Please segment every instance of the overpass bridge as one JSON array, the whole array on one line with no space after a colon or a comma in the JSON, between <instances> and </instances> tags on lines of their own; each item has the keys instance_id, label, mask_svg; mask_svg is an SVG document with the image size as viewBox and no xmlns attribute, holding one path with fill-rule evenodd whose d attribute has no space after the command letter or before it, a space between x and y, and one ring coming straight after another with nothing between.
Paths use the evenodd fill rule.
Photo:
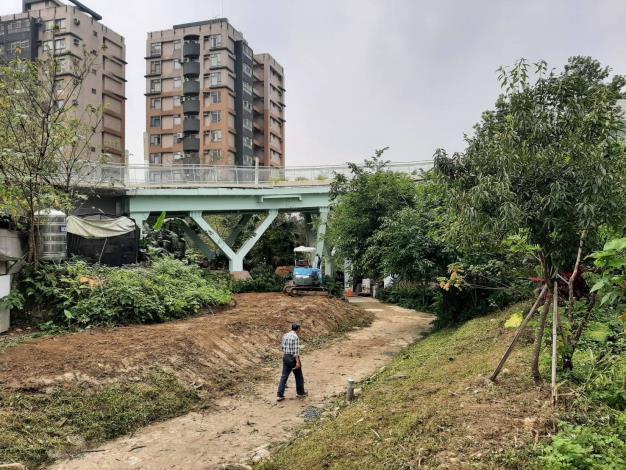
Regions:
<instances>
[{"instance_id":1,"label":"overpass bridge","mask_svg":"<svg viewBox=\"0 0 626 470\"><path fill-rule=\"evenodd\" d=\"M242 271L244 258L280 213L302 213L307 221L308 237L326 266L326 272L332 271L328 249L325 245L324 238L330 203L329 197L330 183L336 174L350 175L348 165L282 168L207 166L175 166L167 167L136 165L121 166L107 165L96 165L89 168L89 172L81 176L81 182L102 190L114 190L123 197L117 199L117 212L129 214L141 229L147 220L165 211L169 217L177 217L184 221L186 234L205 255L211 256L211 250L191 227L192 220L229 259L230 272ZM227 239L222 238L203 216L211 214L239 214L241 219ZM254 213L267 215L254 232L238 249L234 249L234 242ZM422 170L428 170L433 164L429 162L391 163L387 170L420 176ZM312 227L313 215L317 215L317 227Z\"/></svg>"}]
</instances>

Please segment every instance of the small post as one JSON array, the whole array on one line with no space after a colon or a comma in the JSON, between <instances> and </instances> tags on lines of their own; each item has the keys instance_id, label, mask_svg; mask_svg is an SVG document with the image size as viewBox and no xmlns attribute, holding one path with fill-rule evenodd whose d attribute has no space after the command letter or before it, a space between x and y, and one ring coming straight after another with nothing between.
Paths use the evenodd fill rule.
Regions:
<instances>
[{"instance_id":1,"label":"small post","mask_svg":"<svg viewBox=\"0 0 626 470\"><path fill-rule=\"evenodd\" d=\"M347 400L348 404L354 400L354 394L355 380L351 378L347 379L346 402Z\"/></svg>"},{"instance_id":2,"label":"small post","mask_svg":"<svg viewBox=\"0 0 626 470\"><path fill-rule=\"evenodd\" d=\"M255 185L258 185L259 183L259 158L257 157L255 157Z\"/></svg>"},{"instance_id":3,"label":"small post","mask_svg":"<svg viewBox=\"0 0 626 470\"><path fill-rule=\"evenodd\" d=\"M557 330L559 321L558 312L558 286L557 281L554 282L553 309L552 341L552 352L551 375L552 404L556 406L557 400L556 372L557 370Z\"/></svg>"}]
</instances>

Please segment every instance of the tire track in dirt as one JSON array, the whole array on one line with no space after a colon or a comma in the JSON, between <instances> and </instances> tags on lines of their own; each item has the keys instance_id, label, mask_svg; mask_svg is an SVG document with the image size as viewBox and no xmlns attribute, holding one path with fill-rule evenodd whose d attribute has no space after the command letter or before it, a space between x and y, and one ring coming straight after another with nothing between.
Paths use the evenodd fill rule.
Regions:
<instances>
[{"instance_id":1,"label":"tire track in dirt","mask_svg":"<svg viewBox=\"0 0 626 470\"><path fill-rule=\"evenodd\" d=\"M364 309L374 312L376 317L371 326L349 333L331 342L321 349L308 353L304 349L303 368L309 396L305 401L292 398L295 391L292 378L287 394L289 399L280 403L275 402L276 386L280 366L273 367L274 380L262 382L244 395L218 399L211 411L189 414L144 428L132 436L119 439L98 447L99 452L86 454L76 459L59 462L51 468L72 470L111 469L216 469L223 465L248 462L259 449L291 438L296 428L304 422L303 413L312 407L322 408L329 403L329 398L342 392L348 377L360 380L374 373L396 353L428 331L433 317L400 307L381 304L373 300L360 298L354 301ZM253 350L245 354L254 354Z\"/></svg>"}]
</instances>

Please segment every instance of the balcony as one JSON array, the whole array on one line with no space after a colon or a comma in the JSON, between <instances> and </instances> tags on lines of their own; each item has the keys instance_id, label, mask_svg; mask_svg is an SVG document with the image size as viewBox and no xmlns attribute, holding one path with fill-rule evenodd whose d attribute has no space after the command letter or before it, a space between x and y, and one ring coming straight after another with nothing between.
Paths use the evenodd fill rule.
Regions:
<instances>
[{"instance_id":1,"label":"balcony","mask_svg":"<svg viewBox=\"0 0 626 470\"><path fill-rule=\"evenodd\" d=\"M200 89L200 84L198 80L192 80L188 81L183 82L183 95L187 96L188 95L199 95Z\"/></svg>"},{"instance_id":2,"label":"balcony","mask_svg":"<svg viewBox=\"0 0 626 470\"><path fill-rule=\"evenodd\" d=\"M199 57L200 51L200 44L196 42L197 43L184 43L183 46L183 57Z\"/></svg>"},{"instance_id":3,"label":"balcony","mask_svg":"<svg viewBox=\"0 0 626 470\"><path fill-rule=\"evenodd\" d=\"M183 132L186 133L198 133L200 129L200 120L196 118L185 118L183 121Z\"/></svg>"},{"instance_id":4,"label":"balcony","mask_svg":"<svg viewBox=\"0 0 626 470\"><path fill-rule=\"evenodd\" d=\"M196 61L192 62L184 62L183 65L183 76L188 77L198 77L200 73L200 63Z\"/></svg>"},{"instance_id":5,"label":"balcony","mask_svg":"<svg viewBox=\"0 0 626 470\"><path fill-rule=\"evenodd\" d=\"M183 113L186 114L195 114L195 115L199 114L200 108L200 101L198 100L185 100L183 103Z\"/></svg>"},{"instance_id":6,"label":"balcony","mask_svg":"<svg viewBox=\"0 0 626 470\"><path fill-rule=\"evenodd\" d=\"M183 137L182 141L183 145L183 151L187 153L188 152L198 152L200 147L200 142L199 138L195 135L188 135Z\"/></svg>"}]
</instances>

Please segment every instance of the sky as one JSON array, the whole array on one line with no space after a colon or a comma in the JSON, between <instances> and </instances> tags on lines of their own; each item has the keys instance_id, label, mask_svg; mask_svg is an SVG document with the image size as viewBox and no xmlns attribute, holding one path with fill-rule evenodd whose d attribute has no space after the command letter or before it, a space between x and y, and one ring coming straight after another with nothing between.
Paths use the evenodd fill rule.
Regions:
<instances>
[{"instance_id":1,"label":"sky","mask_svg":"<svg viewBox=\"0 0 626 470\"><path fill-rule=\"evenodd\" d=\"M136 161L142 161L145 120L145 44L147 32L170 28L175 24L225 16L245 37L255 53L269 52L285 67L286 105L286 166L338 164L361 161L383 147L390 147L385 157L396 162L430 160L436 148L444 148L450 152L464 150L463 134L470 131L483 111L492 107L499 92L496 69L502 65L510 65L522 57L532 61L543 59L559 70L572 55L590 55L613 68L615 73L626 74L626 0L297 0L81 0L102 15L104 24L127 38L127 72L126 145ZM0 16L20 11L22 0L0 0Z\"/></svg>"}]
</instances>

